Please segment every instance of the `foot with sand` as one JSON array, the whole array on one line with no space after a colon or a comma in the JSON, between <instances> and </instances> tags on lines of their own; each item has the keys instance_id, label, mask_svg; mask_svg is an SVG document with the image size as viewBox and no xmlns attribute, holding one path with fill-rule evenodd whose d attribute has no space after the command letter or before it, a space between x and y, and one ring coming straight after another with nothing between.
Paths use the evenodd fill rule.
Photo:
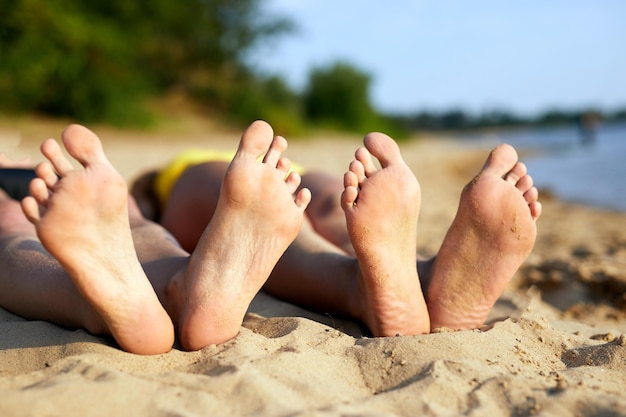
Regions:
<instances>
[{"instance_id":1,"label":"foot with sand","mask_svg":"<svg viewBox=\"0 0 626 417\"><path fill-rule=\"evenodd\" d=\"M49 161L41 164L36 168L37 177L31 183L31 196L25 198L22 203L24 214L35 227L39 238L44 246L63 266L80 292L102 318L110 333L124 350L135 353L150 354L166 352L171 349L174 339L173 323L161 305L136 256L130 229L127 208L128 191L123 179L107 160L99 140L92 132L82 126L71 125L62 134L63 143L68 153L82 165L83 169L74 169L55 140L49 139L42 144L41 151Z\"/></svg>"},{"instance_id":2,"label":"foot with sand","mask_svg":"<svg viewBox=\"0 0 626 417\"><path fill-rule=\"evenodd\" d=\"M417 226L421 196L419 183L402 158L397 144L388 136L378 133L371 133L364 138L364 147L359 148L344 178L345 189L342 195L342 206L345 212L350 237L358 260L359 270L358 278L360 307L358 315L375 336L415 335L430 332L430 321L415 263ZM382 168L376 168L373 157L377 158Z\"/></svg>"},{"instance_id":3,"label":"foot with sand","mask_svg":"<svg viewBox=\"0 0 626 417\"><path fill-rule=\"evenodd\" d=\"M427 299L432 328L469 329L481 327L495 303L503 292L506 286L533 248L537 233L536 222L541 213L541 205L538 201L538 193L525 167L518 159L516 151L510 145L500 145L491 152L482 170L463 190L458 211L432 267Z\"/></svg>"},{"instance_id":4,"label":"foot with sand","mask_svg":"<svg viewBox=\"0 0 626 417\"><path fill-rule=\"evenodd\" d=\"M359 268L358 315L376 336L406 335L424 333L437 328L470 329L481 327L490 311L510 280L533 248L536 236L536 221L542 212L537 190L514 149L508 145L501 145L492 151L480 173L464 188L456 217L431 268L426 303L423 296L415 265L416 241L416 226L420 203L420 187L414 176L402 159L397 144L387 136L377 133L366 136L365 147L357 150L356 156L344 178L345 188L342 198L349 233L357 256ZM375 168L373 156L380 161L382 169Z\"/></svg>"},{"instance_id":5,"label":"foot with sand","mask_svg":"<svg viewBox=\"0 0 626 417\"><path fill-rule=\"evenodd\" d=\"M187 271L172 280L168 293L172 303L180 307L180 314L177 319L180 341L185 349L196 350L211 344L218 344L233 338L238 334L244 316L251 301L268 278L278 260L300 231L305 209L311 198L309 189L302 189L294 196L300 182L299 174L293 172L288 174L290 162L281 156L288 144L283 137L274 137L271 127L266 122L256 121L244 132L238 149L224 177L216 210L191 257ZM262 162L257 159L264 155Z\"/></svg>"}]
</instances>

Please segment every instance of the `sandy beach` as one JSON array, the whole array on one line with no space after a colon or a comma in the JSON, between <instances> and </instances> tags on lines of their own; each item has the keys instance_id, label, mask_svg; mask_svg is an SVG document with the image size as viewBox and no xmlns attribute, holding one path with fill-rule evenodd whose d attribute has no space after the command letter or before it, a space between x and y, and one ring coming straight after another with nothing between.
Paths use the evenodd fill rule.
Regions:
<instances>
[{"instance_id":1,"label":"sandy beach","mask_svg":"<svg viewBox=\"0 0 626 417\"><path fill-rule=\"evenodd\" d=\"M563 203L542 193L543 214L538 223L539 234L535 248L489 316L490 329L390 338L364 337L360 325L318 312L307 311L261 293L254 301L238 336L224 345L210 346L198 352L185 352L177 348L166 354L146 357L125 353L110 339L95 337L82 330L68 330L43 321L27 321L0 308L0 416L9 416L335 416L472 416L525 415L570 416L626 416L626 214ZM453 139L421 138L401 143L402 154L421 182L422 196L418 248L424 256L435 255L456 212L460 189L480 169L489 149L466 149ZM162 165L180 150L191 148L233 149L240 133L194 117L175 122L155 131L135 131L91 126L103 141L108 157L128 181L144 170ZM341 176L362 138L355 136L321 135L314 138L291 138L287 157L306 167L318 167ZM0 150L13 159L31 155L34 162L40 160L37 149L40 142L50 136L58 138L65 122L22 119L11 122L0 118Z\"/></svg>"}]
</instances>

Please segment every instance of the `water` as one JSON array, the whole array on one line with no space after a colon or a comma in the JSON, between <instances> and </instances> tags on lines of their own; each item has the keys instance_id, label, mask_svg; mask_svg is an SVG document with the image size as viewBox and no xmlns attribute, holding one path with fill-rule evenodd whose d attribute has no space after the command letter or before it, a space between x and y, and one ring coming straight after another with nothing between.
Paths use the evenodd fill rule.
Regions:
<instances>
[{"instance_id":1,"label":"water","mask_svg":"<svg viewBox=\"0 0 626 417\"><path fill-rule=\"evenodd\" d=\"M548 189L562 200L626 212L626 123L602 124L598 127L592 140L584 141L578 126L538 129L531 129L499 133L495 135L474 136L474 139L480 139L479 143L492 142L508 143L514 146L524 154L523 160L527 165L536 185L540 189Z\"/></svg>"}]
</instances>

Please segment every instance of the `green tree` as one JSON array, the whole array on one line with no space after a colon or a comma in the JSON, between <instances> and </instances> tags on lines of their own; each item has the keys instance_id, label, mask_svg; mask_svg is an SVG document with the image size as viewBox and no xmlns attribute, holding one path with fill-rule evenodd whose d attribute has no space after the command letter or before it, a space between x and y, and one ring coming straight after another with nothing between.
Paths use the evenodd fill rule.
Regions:
<instances>
[{"instance_id":1,"label":"green tree","mask_svg":"<svg viewBox=\"0 0 626 417\"><path fill-rule=\"evenodd\" d=\"M577 123L578 115L573 112L557 109L551 109L546 111L541 114L535 119L534 123L538 125L554 125L572 123Z\"/></svg>"},{"instance_id":2,"label":"green tree","mask_svg":"<svg viewBox=\"0 0 626 417\"><path fill-rule=\"evenodd\" d=\"M124 96L135 96L146 87L146 78L137 73L131 42L126 42L117 32L117 28L105 19L94 16L88 17L73 2L25 0L17 2L2 1L0 23L0 105L16 110L41 111L54 114L75 115L87 120L95 120L101 117L112 117L116 109L112 106L113 102Z\"/></svg>"},{"instance_id":3,"label":"green tree","mask_svg":"<svg viewBox=\"0 0 626 417\"><path fill-rule=\"evenodd\" d=\"M310 73L308 84L303 98L305 113L308 119L316 123L321 123L352 130L360 130L366 128L377 116L370 102L369 91L371 79L370 75L345 62L337 62L327 67L315 68Z\"/></svg>"},{"instance_id":4,"label":"green tree","mask_svg":"<svg viewBox=\"0 0 626 417\"><path fill-rule=\"evenodd\" d=\"M248 122L257 119L263 119L270 123L277 134L286 135L294 135L301 134L305 129L301 106L301 98L280 77L272 76L268 78L259 77L240 84L229 97L228 106L228 115L232 118Z\"/></svg>"},{"instance_id":5,"label":"green tree","mask_svg":"<svg viewBox=\"0 0 626 417\"><path fill-rule=\"evenodd\" d=\"M131 2L124 0L94 0L81 2L60 0L0 0L0 108L22 111L41 111L53 114L73 116L86 121L135 119L142 100L146 95L159 94L170 88L177 87L215 103L217 107L227 107L227 96L242 82L250 81L252 72L245 64L246 55L260 43L294 29L291 22L282 18L264 15L261 0L190 0L183 2L172 2L168 0L142 0Z\"/></svg>"}]
</instances>

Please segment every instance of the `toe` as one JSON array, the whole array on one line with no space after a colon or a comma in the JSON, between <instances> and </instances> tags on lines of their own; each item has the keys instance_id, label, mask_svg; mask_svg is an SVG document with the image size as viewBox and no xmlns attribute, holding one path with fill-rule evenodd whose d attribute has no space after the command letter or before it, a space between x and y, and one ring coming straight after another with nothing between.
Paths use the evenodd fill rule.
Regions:
<instances>
[{"instance_id":1,"label":"toe","mask_svg":"<svg viewBox=\"0 0 626 417\"><path fill-rule=\"evenodd\" d=\"M361 183L365 180L365 176L364 169L363 165L358 161L353 161L350 165L349 170L344 175L344 187L352 186L356 188Z\"/></svg>"},{"instance_id":2,"label":"toe","mask_svg":"<svg viewBox=\"0 0 626 417\"><path fill-rule=\"evenodd\" d=\"M44 156L48 159L58 174L64 177L66 174L74 169L72 165L63 153L59 145L55 140L51 139L47 139L42 143L41 147L41 151Z\"/></svg>"},{"instance_id":3,"label":"toe","mask_svg":"<svg viewBox=\"0 0 626 417\"><path fill-rule=\"evenodd\" d=\"M529 204L529 208L531 213L531 218L532 216L533 220L537 220L540 216L542 212L542 206L540 202L536 201Z\"/></svg>"},{"instance_id":4,"label":"toe","mask_svg":"<svg viewBox=\"0 0 626 417\"><path fill-rule=\"evenodd\" d=\"M523 195L526 202L529 204L533 203L538 201L538 195L539 195L538 191L536 187L530 187Z\"/></svg>"},{"instance_id":5,"label":"toe","mask_svg":"<svg viewBox=\"0 0 626 417\"><path fill-rule=\"evenodd\" d=\"M364 143L369 152L380 161L382 167L385 167L398 161L402 161L401 152L396 142L389 136L378 132L374 132L367 135L364 139Z\"/></svg>"},{"instance_id":6,"label":"toe","mask_svg":"<svg viewBox=\"0 0 626 417\"><path fill-rule=\"evenodd\" d=\"M31 196L27 196L22 200L21 205L24 214L29 221L34 224L40 221L41 217L40 216L40 207L36 200Z\"/></svg>"},{"instance_id":7,"label":"toe","mask_svg":"<svg viewBox=\"0 0 626 417\"><path fill-rule=\"evenodd\" d=\"M83 166L101 163L107 163L108 161L106 157L100 140L95 133L83 126L79 125L70 125L63 131L62 136L63 143L68 153Z\"/></svg>"},{"instance_id":8,"label":"toe","mask_svg":"<svg viewBox=\"0 0 626 417\"><path fill-rule=\"evenodd\" d=\"M343 190L341 197L341 203L344 210L350 210L355 205L358 194L357 188L352 186L348 186Z\"/></svg>"},{"instance_id":9,"label":"toe","mask_svg":"<svg viewBox=\"0 0 626 417\"><path fill-rule=\"evenodd\" d=\"M43 180L48 188L52 189L57 183L59 179L57 175L51 165L47 162L42 162L36 166L35 171L36 175Z\"/></svg>"},{"instance_id":10,"label":"toe","mask_svg":"<svg viewBox=\"0 0 626 417\"><path fill-rule=\"evenodd\" d=\"M281 136L276 136L272 141L270 146L265 155L263 159L264 163L265 163L271 166L276 167L281 157L281 155L287 148L287 142L285 138Z\"/></svg>"},{"instance_id":11,"label":"toe","mask_svg":"<svg viewBox=\"0 0 626 417\"><path fill-rule=\"evenodd\" d=\"M286 175L290 169L291 167L291 162L288 158L284 157L281 157L278 161L276 165L277 169L282 172Z\"/></svg>"},{"instance_id":12,"label":"toe","mask_svg":"<svg viewBox=\"0 0 626 417\"><path fill-rule=\"evenodd\" d=\"M255 159L266 153L269 149L273 141L273 131L270 125L263 121L255 121L245 130L240 141L238 150L235 156L237 158Z\"/></svg>"},{"instance_id":13,"label":"toe","mask_svg":"<svg viewBox=\"0 0 626 417\"><path fill-rule=\"evenodd\" d=\"M356 187L360 184L364 182L366 178L365 169L364 165L359 160L355 160L350 163L349 168L349 172L353 173L355 177L355 184L349 184ZM344 177L344 184L345 182L345 175Z\"/></svg>"},{"instance_id":14,"label":"toe","mask_svg":"<svg viewBox=\"0 0 626 417\"><path fill-rule=\"evenodd\" d=\"M356 174L352 171L347 171L344 176L344 190L341 196L341 202L344 209L347 208L352 207L356 201L358 194L358 186L359 182Z\"/></svg>"},{"instance_id":15,"label":"toe","mask_svg":"<svg viewBox=\"0 0 626 417\"><path fill-rule=\"evenodd\" d=\"M507 144L502 144L492 150L482 170L482 173L496 175L502 178L513 169L517 162L517 154L514 148Z\"/></svg>"},{"instance_id":16,"label":"toe","mask_svg":"<svg viewBox=\"0 0 626 417\"><path fill-rule=\"evenodd\" d=\"M36 200L38 204L43 206L47 206L47 203L50 196L50 192L45 182L40 178L35 178L30 182L29 189L30 193L32 197Z\"/></svg>"},{"instance_id":17,"label":"toe","mask_svg":"<svg viewBox=\"0 0 626 417\"><path fill-rule=\"evenodd\" d=\"M299 207L303 212L311 201L311 193L309 189L307 188L302 188L297 194L295 200L294 200L297 207Z\"/></svg>"},{"instance_id":18,"label":"toe","mask_svg":"<svg viewBox=\"0 0 626 417\"><path fill-rule=\"evenodd\" d=\"M355 155L356 161L360 162L363 167L364 176L369 177L379 170L378 169L369 150L364 147L361 147L356 150Z\"/></svg>"},{"instance_id":19,"label":"toe","mask_svg":"<svg viewBox=\"0 0 626 417\"><path fill-rule=\"evenodd\" d=\"M525 193L533 187L533 181L531 176L527 175L525 175L518 180L515 187L523 193Z\"/></svg>"},{"instance_id":20,"label":"toe","mask_svg":"<svg viewBox=\"0 0 626 417\"><path fill-rule=\"evenodd\" d=\"M295 172L291 172L287 177L285 182L287 186L290 193L293 194L297 190L300 185L301 181L301 178L299 174Z\"/></svg>"},{"instance_id":21,"label":"toe","mask_svg":"<svg viewBox=\"0 0 626 417\"><path fill-rule=\"evenodd\" d=\"M524 177L527 173L527 169L524 163L518 162L511 168L511 170L505 174L503 178L508 182L512 184L512 185L516 185L520 179Z\"/></svg>"},{"instance_id":22,"label":"toe","mask_svg":"<svg viewBox=\"0 0 626 417\"><path fill-rule=\"evenodd\" d=\"M357 174L352 170L348 171L344 174L344 187L358 187L359 182Z\"/></svg>"}]
</instances>

